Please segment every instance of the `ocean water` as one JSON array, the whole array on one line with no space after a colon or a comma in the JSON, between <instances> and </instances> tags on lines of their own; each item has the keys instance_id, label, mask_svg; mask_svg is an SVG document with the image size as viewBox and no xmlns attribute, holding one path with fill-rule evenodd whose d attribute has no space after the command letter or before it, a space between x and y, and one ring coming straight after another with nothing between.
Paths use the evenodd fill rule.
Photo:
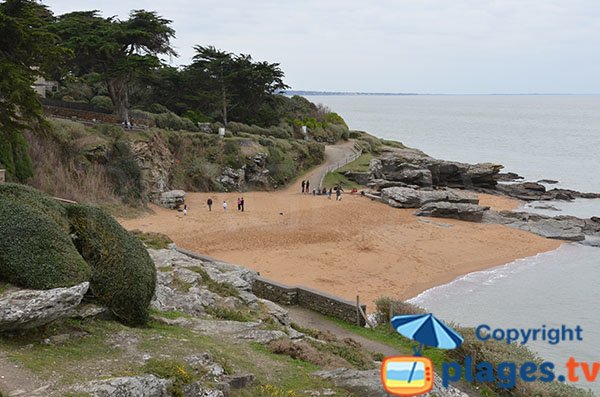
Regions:
<instances>
[{"instance_id":1,"label":"ocean water","mask_svg":"<svg viewBox=\"0 0 600 397\"><path fill-rule=\"evenodd\" d=\"M311 101L324 104L342 115L352 129L365 130L377 136L401 141L407 145L418 148L435 157L464 162L493 162L503 164L506 171L516 172L531 181L554 179L560 182L555 186L590 192L600 192L600 96L483 96L308 96ZM426 291L412 300L444 319L468 326L487 324L495 328L548 328L564 325L574 328L579 325L583 329L581 342L567 342L556 345L538 341L527 345L548 360L555 361L557 374L566 374L563 364L571 357L592 362L600 360L600 249L571 243L564 244L557 250L522 259L496 268L463 276L448 284ZM600 200L577 200L573 202L549 202L556 210L536 209L539 203L527 203L524 210L550 215L569 214L581 217L600 216ZM596 383L579 382L578 386L591 389L600 396L600 375Z\"/></svg>"}]
</instances>

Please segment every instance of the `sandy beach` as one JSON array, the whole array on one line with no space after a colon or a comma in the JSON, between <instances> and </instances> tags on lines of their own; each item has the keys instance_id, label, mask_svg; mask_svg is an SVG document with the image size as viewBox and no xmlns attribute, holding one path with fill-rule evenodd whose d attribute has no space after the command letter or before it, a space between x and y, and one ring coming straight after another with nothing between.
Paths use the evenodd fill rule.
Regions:
<instances>
[{"instance_id":1,"label":"sandy beach","mask_svg":"<svg viewBox=\"0 0 600 397\"><path fill-rule=\"evenodd\" d=\"M410 209L395 209L359 195L344 194L340 202L322 196L302 195L297 183L285 191L244 193L246 212L238 212L236 206L238 193L189 193L186 199L189 211L188 215L151 205L154 213L137 219L120 220L126 228L167 234L179 246L254 269L263 276L290 285L301 285L325 291L352 300L357 296L373 310L372 301L381 295L403 299L410 298L429 288L449 282L460 275L504 264L514 260L557 248L562 243L499 225L478 224L454 220L415 217ZM481 203L499 209L514 209L518 201L501 197L481 195ZM214 200L213 212L209 212L205 202L209 196ZM226 213L221 206L224 199L230 204Z\"/></svg>"}]
</instances>

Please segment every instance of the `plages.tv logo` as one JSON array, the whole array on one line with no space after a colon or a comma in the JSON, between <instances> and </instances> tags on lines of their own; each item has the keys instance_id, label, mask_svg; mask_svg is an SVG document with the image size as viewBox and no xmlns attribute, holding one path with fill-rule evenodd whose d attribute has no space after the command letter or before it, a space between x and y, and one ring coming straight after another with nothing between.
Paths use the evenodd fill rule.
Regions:
<instances>
[{"instance_id":1,"label":"plages.tv logo","mask_svg":"<svg viewBox=\"0 0 600 397\"><path fill-rule=\"evenodd\" d=\"M381 379L385 391L390 394L400 396L415 396L425 394L432 389L434 382L433 366L431 360L420 355L425 345L444 349L454 349L461 345L464 340L462 336L439 320L431 314L420 314L418 315L408 315L396 316L391 319L392 326L402 335L417 342L418 346L413 349L414 356L399 356L387 357L383 362L381 368Z\"/></svg>"}]
</instances>

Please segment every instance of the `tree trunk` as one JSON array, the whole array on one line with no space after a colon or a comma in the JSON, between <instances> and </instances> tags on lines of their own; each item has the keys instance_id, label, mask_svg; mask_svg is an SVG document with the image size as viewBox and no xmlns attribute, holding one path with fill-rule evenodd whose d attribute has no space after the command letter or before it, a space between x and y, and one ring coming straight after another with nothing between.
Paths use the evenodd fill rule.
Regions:
<instances>
[{"instance_id":1,"label":"tree trunk","mask_svg":"<svg viewBox=\"0 0 600 397\"><path fill-rule=\"evenodd\" d=\"M128 93L127 85L126 81L119 79L109 79L106 83L108 88L109 94L116 109L117 113L125 124L129 126L130 122L128 108L129 108Z\"/></svg>"},{"instance_id":2,"label":"tree trunk","mask_svg":"<svg viewBox=\"0 0 600 397\"><path fill-rule=\"evenodd\" d=\"M227 119L227 101L225 85L223 82L222 87L222 98L223 114L224 126L227 127L228 120Z\"/></svg>"}]
</instances>

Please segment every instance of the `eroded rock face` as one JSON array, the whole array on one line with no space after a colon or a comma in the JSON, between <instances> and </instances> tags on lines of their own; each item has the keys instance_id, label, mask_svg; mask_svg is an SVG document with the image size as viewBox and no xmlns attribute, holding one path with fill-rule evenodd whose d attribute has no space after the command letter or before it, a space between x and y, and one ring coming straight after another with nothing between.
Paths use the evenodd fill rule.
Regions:
<instances>
[{"instance_id":1,"label":"eroded rock face","mask_svg":"<svg viewBox=\"0 0 600 397\"><path fill-rule=\"evenodd\" d=\"M156 135L147 141L136 141L131 144L131 149L135 159L142 172L141 179L144 196L149 197L155 202L161 193L171 190L171 169L173 165L174 157L169 148L166 142Z\"/></svg>"},{"instance_id":2,"label":"eroded rock face","mask_svg":"<svg viewBox=\"0 0 600 397\"><path fill-rule=\"evenodd\" d=\"M174 310L183 312L193 316L197 316L205 314L207 308L213 308L218 307L235 309L249 306L258 307L258 298L251 291L251 285L257 273L242 267L218 261L203 260L195 258L174 250L148 250L158 269L157 276L157 288L151 304L153 308L162 311ZM224 296L210 290L207 280L202 277L208 276L213 283L224 284L235 290ZM277 318L274 313L272 317Z\"/></svg>"},{"instance_id":3,"label":"eroded rock face","mask_svg":"<svg viewBox=\"0 0 600 397\"><path fill-rule=\"evenodd\" d=\"M10 291L0 298L0 331L31 329L44 325L59 319L69 317L75 308L80 304L82 299L89 287L89 282L84 283L68 288L59 288L48 290L22 290Z\"/></svg>"},{"instance_id":4,"label":"eroded rock face","mask_svg":"<svg viewBox=\"0 0 600 397\"><path fill-rule=\"evenodd\" d=\"M446 201L452 203L459 203L478 204L479 200L477 195L473 193L451 189L441 190L420 190L404 187L390 187L381 190L381 199L392 207L401 208L419 208L425 204L435 202Z\"/></svg>"},{"instance_id":5,"label":"eroded rock face","mask_svg":"<svg viewBox=\"0 0 600 397\"><path fill-rule=\"evenodd\" d=\"M221 184L226 192L241 192L245 190L245 170L242 168L238 169L234 169L230 167L225 167L221 175L217 177L217 181Z\"/></svg>"},{"instance_id":6,"label":"eroded rock face","mask_svg":"<svg viewBox=\"0 0 600 397\"><path fill-rule=\"evenodd\" d=\"M480 222L483 217L484 211L489 210L489 207L485 207L474 204L461 203L439 202L434 202L423 205L416 214L418 216L438 217L445 218L451 218L474 222Z\"/></svg>"},{"instance_id":7,"label":"eroded rock face","mask_svg":"<svg viewBox=\"0 0 600 397\"><path fill-rule=\"evenodd\" d=\"M389 181L400 182L421 187L440 186L467 188L494 188L497 183L497 176L503 165L489 163L469 164L436 159L414 149L397 149L385 153L371 162L371 179L381 179Z\"/></svg>"},{"instance_id":8,"label":"eroded rock face","mask_svg":"<svg viewBox=\"0 0 600 397\"><path fill-rule=\"evenodd\" d=\"M75 390L80 392L87 393L95 397L169 397L168 387L170 384L169 380L161 379L153 375L145 375L141 376L113 378L99 381L94 381L82 386L78 386Z\"/></svg>"}]
</instances>

